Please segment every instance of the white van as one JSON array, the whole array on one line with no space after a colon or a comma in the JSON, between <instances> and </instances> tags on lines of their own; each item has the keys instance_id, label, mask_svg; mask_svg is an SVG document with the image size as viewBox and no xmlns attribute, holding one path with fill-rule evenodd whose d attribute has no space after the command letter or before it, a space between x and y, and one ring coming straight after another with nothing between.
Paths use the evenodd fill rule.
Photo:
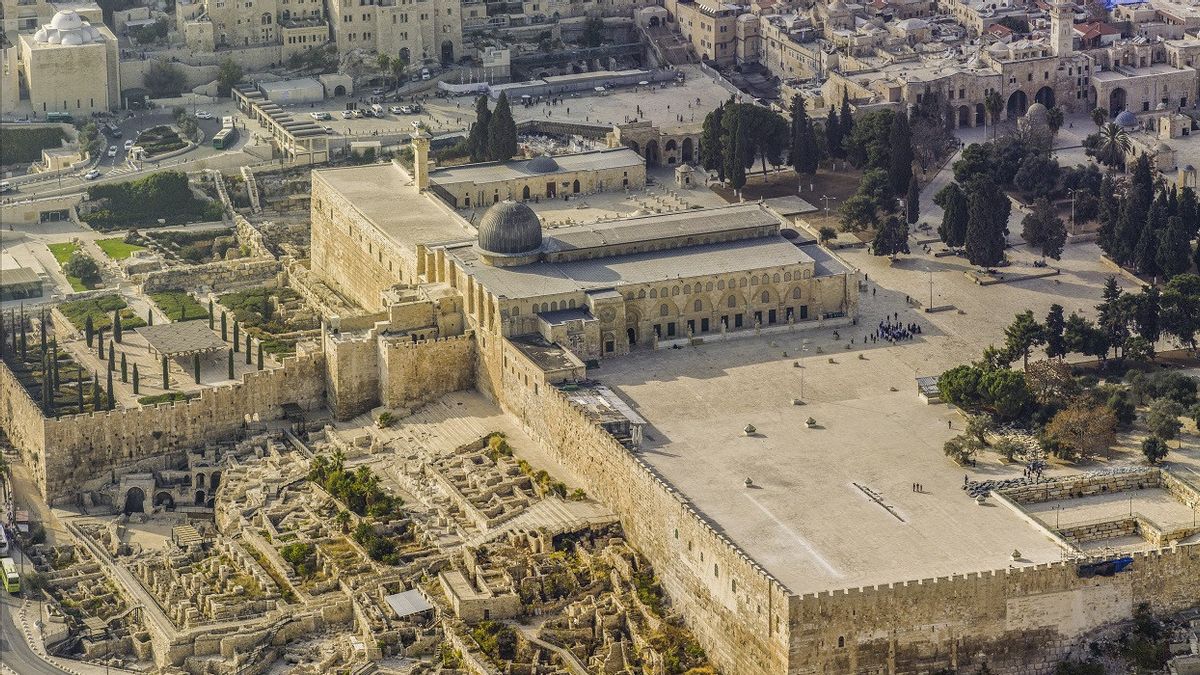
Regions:
<instances>
[{"instance_id":1,"label":"white van","mask_svg":"<svg viewBox=\"0 0 1200 675\"><path fill-rule=\"evenodd\" d=\"M383 118L385 114L385 110L383 106L379 104L372 104L370 110L373 115L378 118Z\"/></svg>"},{"instance_id":2,"label":"white van","mask_svg":"<svg viewBox=\"0 0 1200 675\"><path fill-rule=\"evenodd\" d=\"M0 181L0 194L6 193L14 189L11 183L6 181Z\"/></svg>"}]
</instances>

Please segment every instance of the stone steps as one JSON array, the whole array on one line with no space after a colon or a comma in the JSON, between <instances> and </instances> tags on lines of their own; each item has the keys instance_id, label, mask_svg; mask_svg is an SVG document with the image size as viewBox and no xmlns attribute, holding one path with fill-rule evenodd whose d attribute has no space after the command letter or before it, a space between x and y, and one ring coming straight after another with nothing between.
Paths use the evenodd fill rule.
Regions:
<instances>
[{"instance_id":1,"label":"stone steps","mask_svg":"<svg viewBox=\"0 0 1200 675\"><path fill-rule=\"evenodd\" d=\"M258 187L253 173L249 166L241 166L241 174L245 181L248 191L252 213L260 213L262 210Z\"/></svg>"}]
</instances>

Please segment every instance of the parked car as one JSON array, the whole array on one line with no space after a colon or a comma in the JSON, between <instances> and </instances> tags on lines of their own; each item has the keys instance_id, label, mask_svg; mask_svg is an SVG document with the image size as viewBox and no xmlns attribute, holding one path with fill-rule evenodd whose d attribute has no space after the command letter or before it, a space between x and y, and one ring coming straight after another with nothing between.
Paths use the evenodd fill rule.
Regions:
<instances>
[{"instance_id":1,"label":"parked car","mask_svg":"<svg viewBox=\"0 0 1200 675\"><path fill-rule=\"evenodd\" d=\"M334 134L335 132L333 128L329 126L324 126L323 129L326 134Z\"/></svg>"},{"instance_id":2,"label":"parked car","mask_svg":"<svg viewBox=\"0 0 1200 675\"><path fill-rule=\"evenodd\" d=\"M420 73L421 77L421 80L429 80L432 75L428 68L423 68Z\"/></svg>"},{"instance_id":3,"label":"parked car","mask_svg":"<svg viewBox=\"0 0 1200 675\"><path fill-rule=\"evenodd\" d=\"M196 113L195 116L198 119L205 120L209 120L213 119L213 114L207 111L201 110Z\"/></svg>"},{"instance_id":4,"label":"parked car","mask_svg":"<svg viewBox=\"0 0 1200 675\"><path fill-rule=\"evenodd\" d=\"M388 108L388 112L395 115L404 113L404 106L399 106L393 105Z\"/></svg>"},{"instance_id":5,"label":"parked car","mask_svg":"<svg viewBox=\"0 0 1200 675\"><path fill-rule=\"evenodd\" d=\"M353 111L349 110L344 110L340 112L343 119L350 119L354 116Z\"/></svg>"},{"instance_id":6,"label":"parked car","mask_svg":"<svg viewBox=\"0 0 1200 675\"><path fill-rule=\"evenodd\" d=\"M0 194L6 193L14 190L15 189L10 182L5 181L0 183Z\"/></svg>"},{"instance_id":7,"label":"parked car","mask_svg":"<svg viewBox=\"0 0 1200 675\"><path fill-rule=\"evenodd\" d=\"M84 178L87 180L94 180L98 178L101 174L99 170L93 169L84 174Z\"/></svg>"},{"instance_id":8,"label":"parked car","mask_svg":"<svg viewBox=\"0 0 1200 675\"><path fill-rule=\"evenodd\" d=\"M407 105L400 106L400 112L403 114L413 114L414 110L412 105Z\"/></svg>"},{"instance_id":9,"label":"parked car","mask_svg":"<svg viewBox=\"0 0 1200 675\"><path fill-rule=\"evenodd\" d=\"M332 116L327 112L321 111L309 113L312 119L319 121L324 121L332 119Z\"/></svg>"},{"instance_id":10,"label":"parked car","mask_svg":"<svg viewBox=\"0 0 1200 675\"><path fill-rule=\"evenodd\" d=\"M110 146L107 150L107 156L110 158L116 158L118 151L118 147L114 145L115 146Z\"/></svg>"},{"instance_id":11,"label":"parked car","mask_svg":"<svg viewBox=\"0 0 1200 675\"><path fill-rule=\"evenodd\" d=\"M360 119L364 117L364 111L357 108L351 111L352 117L356 119Z\"/></svg>"},{"instance_id":12,"label":"parked car","mask_svg":"<svg viewBox=\"0 0 1200 675\"><path fill-rule=\"evenodd\" d=\"M127 151L134 146L134 141L131 139L127 139L124 144L124 149Z\"/></svg>"},{"instance_id":13,"label":"parked car","mask_svg":"<svg viewBox=\"0 0 1200 675\"><path fill-rule=\"evenodd\" d=\"M108 135L115 138L121 137L123 133L119 127L115 123L110 122L104 125Z\"/></svg>"}]
</instances>

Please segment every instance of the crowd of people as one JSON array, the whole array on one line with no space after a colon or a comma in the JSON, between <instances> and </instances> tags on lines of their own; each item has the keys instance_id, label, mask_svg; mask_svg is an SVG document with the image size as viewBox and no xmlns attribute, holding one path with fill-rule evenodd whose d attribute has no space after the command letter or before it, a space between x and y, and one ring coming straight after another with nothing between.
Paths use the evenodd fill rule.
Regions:
<instances>
[{"instance_id":1,"label":"crowd of people","mask_svg":"<svg viewBox=\"0 0 1200 675\"><path fill-rule=\"evenodd\" d=\"M886 318L880 321L876 330L865 338L864 342L876 343L881 339L893 344L903 340L910 340L922 332L920 324L915 322L907 323L893 322L892 318Z\"/></svg>"}]
</instances>

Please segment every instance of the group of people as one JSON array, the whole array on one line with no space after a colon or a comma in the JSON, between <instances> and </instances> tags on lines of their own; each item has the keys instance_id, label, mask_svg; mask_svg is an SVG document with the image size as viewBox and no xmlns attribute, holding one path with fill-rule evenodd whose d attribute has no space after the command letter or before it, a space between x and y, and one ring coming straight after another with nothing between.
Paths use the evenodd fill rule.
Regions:
<instances>
[{"instance_id":1,"label":"group of people","mask_svg":"<svg viewBox=\"0 0 1200 675\"><path fill-rule=\"evenodd\" d=\"M1027 463L1027 465L1024 471L1024 477L1029 480L1041 481L1046 465L1045 461L1041 460L1034 460Z\"/></svg>"},{"instance_id":2,"label":"group of people","mask_svg":"<svg viewBox=\"0 0 1200 675\"><path fill-rule=\"evenodd\" d=\"M872 344L881 339L894 343L904 340L910 340L922 332L920 324L915 322L907 323L893 322L891 318L885 318L878 326L875 332L867 336L864 341L869 340Z\"/></svg>"}]
</instances>

